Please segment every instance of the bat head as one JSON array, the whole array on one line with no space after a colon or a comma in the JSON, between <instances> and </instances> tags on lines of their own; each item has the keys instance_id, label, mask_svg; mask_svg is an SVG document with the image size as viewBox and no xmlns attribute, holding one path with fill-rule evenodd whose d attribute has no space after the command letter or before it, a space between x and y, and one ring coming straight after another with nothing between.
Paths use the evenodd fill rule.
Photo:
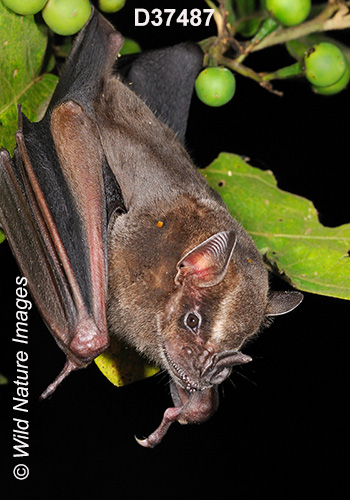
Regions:
<instances>
[{"instance_id":1,"label":"bat head","mask_svg":"<svg viewBox=\"0 0 350 500\"><path fill-rule=\"evenodd\" d=\"M295 292L269 293L267 272L260 256L253 244L246 238L240 239L234 230L218 232L190 250L178 261L176 268L175 283L176 287L168 302L163 315L158 317L160 336L162 340L163 362L172 378L172 395L175 406L182 406L182 414L176 419L185 423L201 422L210 417L218 406L217 386L229 376L233 366L251 361L250 357L239 352L242 344L265 325L269 316L286 313L295 308L302 301L302 294Z\"/></svg>"}]
</instances>

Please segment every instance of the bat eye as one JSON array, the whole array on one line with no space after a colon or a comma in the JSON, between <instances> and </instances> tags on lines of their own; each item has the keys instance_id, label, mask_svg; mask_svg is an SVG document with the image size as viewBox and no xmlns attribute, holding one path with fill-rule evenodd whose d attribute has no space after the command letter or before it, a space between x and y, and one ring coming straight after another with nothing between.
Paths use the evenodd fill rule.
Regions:
<instances>
[{"instance_id":1,"label":"bat eye","mask_svg":"<svg viewBox=\"0 0 350 500\"><path fill-rule=\"evenodd\" d=\"M201 319L200 315L196 313L191 312L186 314L185 319L184 321L186 326L194 332L197 333L201 320Z\"/></svg>"}]
</instances>

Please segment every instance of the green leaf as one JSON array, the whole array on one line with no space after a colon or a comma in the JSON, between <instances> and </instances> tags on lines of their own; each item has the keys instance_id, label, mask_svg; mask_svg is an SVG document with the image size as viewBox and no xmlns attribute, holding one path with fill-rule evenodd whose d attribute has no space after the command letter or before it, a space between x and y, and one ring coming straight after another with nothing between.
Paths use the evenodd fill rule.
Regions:
<instances>
[{"instance_id":1,"label":"green leaf","mask_svg":"<svg viewBox=\"0 0 350 500\"><path fill-rule=\"evenodd\" d=\"M264 255L271 267L295 287L300 290L350 300L350 223L334 228L325 227L319 222L317 212L311 201L302 197L280 190L271 171L263 171L249 165L239 156L222 152L203 172L210 186L219 192L231 213L251 235L260 251Z\"/></svg>"},{"instance_id":2,"label":"green leaf","mask_svg":"<svg viewBox=\"0 0 350 500\"><path fill-rule=\"evenodd\" d=\"M48 40L47 27L36 24L33 16L20 16L9 10L0 1L0 124L0 145L8 149L12 155L15 144L14 134L17 128L17 104L21 103L25 115L32 121L36 121L41 118L43 111L53 92L58 80L56 76L49 74L43 74Z\"/></svg>"},{"instance_id":3,"label":"green leaf","mask_svg":"<svg viewBox=\"0 0 350 500\"><path fill-rule=\"evenodd\" d=\"M8 380L5 376L0 373L0 385L4 385L8 384Z\"/></svg>"},{"instance_id":4,"label":"green leaf","mask_svg":"<svg viewBox=\"0 0 350 500\"><path fill-rule=\"evenodd\" d=\"M158 372L159 369L145 362L145 360L139 356L135 350L125 345L114 337L110 338L110 345L108 349L94 360L96 364L105 377L112 383L117 386L122 386L151 376Z\"/></svg>"}]
</instances>

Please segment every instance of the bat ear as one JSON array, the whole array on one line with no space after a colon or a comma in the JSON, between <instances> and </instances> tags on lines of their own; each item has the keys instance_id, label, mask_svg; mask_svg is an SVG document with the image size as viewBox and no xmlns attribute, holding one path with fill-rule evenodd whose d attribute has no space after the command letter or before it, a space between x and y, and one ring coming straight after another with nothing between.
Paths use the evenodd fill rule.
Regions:
<instances>
[{"instance_id":1,"label":"bat ear","mask_svg":"<svg viewBox=\"0 0 350 500\"><path fill-rule=\"evenodd\" d=\"M289 312L296 308L302 301L304 297L302 293L296 291L288 292L284 292L274 291L269 293L269 298L266 312L266 316L275 316L284 314Z\"/></svg>"},{"instance_id":2,"label":"bat ear","mask_svg":"<svg viewBox=\"0 0 350 500\"><path fill-rule=\"evenodd\" d=\"M213 286L221 282L226 274L227 268L235 246L237 237L233 231L223 231L215 234L197 246L189 252L178 262L176 267L178 272L175 278L175 282L178 286L186 279L190 279L195 286L202 287L208 287Z\"/></svg>"}]
</instances>

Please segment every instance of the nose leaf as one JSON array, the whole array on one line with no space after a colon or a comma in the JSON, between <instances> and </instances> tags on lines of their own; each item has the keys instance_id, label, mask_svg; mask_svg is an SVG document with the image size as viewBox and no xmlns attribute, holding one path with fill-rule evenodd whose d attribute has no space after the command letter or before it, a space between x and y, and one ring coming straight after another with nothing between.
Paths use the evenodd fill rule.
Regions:
<instances>
[{"instance_id":1,"label":"nose leaf","mask_svg":"<svg viewBox=\"0 0 350 500\"><path fill-rule=\"evenodd\" d=\"M232 367L238 365L244 364L253 361L251 357L242 353L239 351L228 351L218 354L214 354L207 365L204 369L202 375L202 379L208 380L212 384L219 384L229 376L231 372Z\"/></svg>"}]
</instances>

